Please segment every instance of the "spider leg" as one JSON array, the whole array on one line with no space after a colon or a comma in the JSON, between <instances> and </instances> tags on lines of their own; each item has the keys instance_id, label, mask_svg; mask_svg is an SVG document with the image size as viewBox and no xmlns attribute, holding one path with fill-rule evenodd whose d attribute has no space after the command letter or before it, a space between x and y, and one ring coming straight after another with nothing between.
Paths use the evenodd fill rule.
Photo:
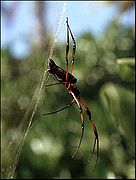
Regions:
<instances>
[{"instance_id":1,"label":"spider leg","mask_svg":"<svg viewBox=\"0 0 136 180\"><path fill-rule=\"evenodd\" d=\"M60 109L53 112L45 113L42 114L45 115L49 115L54 114L66 109L67 108L68 108L73 104L75 100L73 98L72 101L64 107ZM33 125L36 125L37 121L36 121L32 124L31 128L35 126Z\"/></svg>"},{"instance_id":2,"label":"spider leg","mask_svg":"<svg viewBox=\"0 0 136 180\"><path fill-rule=\"evenodd\" d=\"M45 87L55 86L53 85L63 85L61 84L65 85L69 83L67 82L62 82L64 83L58 82L57 83L47 84L46 83Z\"/></svg>"},{"instance_id":3,"label":"spider leg","mask_svg":"<svg viewBox=\"0 0 136 180\"><path fill-rule=\"evenodd\" d=\"M43 115L49 115L54 114L66 109L67 108L69 108L74 102L74 100L75 102L74 97L71 102L64 107L55 111L46 113L43 113ZM56 85L62 85L62 83L58 82L56 83L54 83L45 85L45 87L48 87ZM67 82L63 82L63 84L67 84Z\"/></svg>"},{"instance_id":4,"label":"spider leg","mask_svg":"<svg viewBox=\"0 0 136 180\"><path fill-rule=\"evenodd\" d=\"M84 118L82 113L82 109L80 105L79 107L80 111L80 115L82 122L81 128L81 132L80 139L78 145L76 149L72 155L71 158L73 159L75 157L79 150L82 140L84 132Z\"/></svg>"},{"instance_id":5,"label":"spider leg","mask_svg":"<svg viewBox=\"0 0 136 180\"><path fill-rule=\"evenodd\" d=\"M92 174L93 173L96 167L98 162L99 150L99 139L97 139L95 138L92 152L89 157L87 161L84 166L84 167L87 166L87 165L90 161L93 156L95 150L96 142L97 144L97 155L96 162L92 170Z\"/></svg>"},{"instance_id":6,"label":"spider leg","mask_svg":"<svg viewBox=\"0 0 136 180\"><path fill-rule=\"evenodd\" d=\"M76 42L70 27L68 23L67 24L68 28L73 42L73 47L72 56L71 69L71 74L72 74L74 67L74 61L76 48Z\"/></svg>"},{"instance_id":7,"label":"spider leg","mask_svg":"<svg viewBox=\"0 0 136 180\"><path fill-rule=\"evenodd\" d=\"M54 114L66 109L67 108L68 108L73 104L75 100L73 98L72 100L69 104L62 108L53 112L45 113L42 114L45 115L49 115Z\"/></svg>"},{"instance_id":8,"label":"spider leg","mask_svg":"<svg viewBox=\"0 0 136 180\"><path fill-rule=\"evenodd\" d=\"M78 106L80 111L80 115L82 123L81 128L81 132L80 139L78 145L76 149L72 155L71 158L73 159L75 157L79 150L82 140L84 132L84 118L82 112L82 108L79 102L79 101L73 92L71 92L72 95Z\"/></svg>"},{"instance_id":9,"label":"spider leg","mask_svg":"<svg viewBox=\"0 0 136 180\"><path fill-rule=\"evenodd\" d=\"M69 46L69 34L68 21L68 16L66 21L67 25L67 38L66 51L66 82L68 82L68 60Z\"/></svg>"},{"instance_id":10,"label":"spider leg","mask_svg":"<svg viewBox=\"0 0 136 180\"><path fill-rule=\"evenodd\" d=\"M95 137L93 148L93 149L85 165L86 166L90 161L93 156L95 150L95 146L97 149L97 155L95 164L93 168L92 173L94 171L96 167L98 162L99 150L99 139L97 129L95 125L93 119L92 121L91 113L89 109L82 99L79 100L80 103L83 107L86 112L86 114L87 114L92 125L92 127Z\"/></svg>"},{"instance_id":11,"label":"spider leg","mask_svg":"<svg viewBox=\"0 0 136 180\"><path fill-rule=\"evenodd\" d=\"M56 83L50 84L46 84L45 87L47 87L56 85L63 84L58 82Z\"/></svg>"}]
</instances>

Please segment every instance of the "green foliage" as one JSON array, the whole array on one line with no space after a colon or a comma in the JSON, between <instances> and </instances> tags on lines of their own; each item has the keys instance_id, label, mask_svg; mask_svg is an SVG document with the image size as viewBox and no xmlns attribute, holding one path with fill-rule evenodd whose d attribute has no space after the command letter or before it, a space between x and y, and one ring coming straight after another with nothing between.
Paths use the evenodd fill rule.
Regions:
<instances>
[{"instance_id":1,"label":"green foliage","mask_svg":"<svg viewBox=\"0 0 136 180\"><path fill-rule=\"evenodd\" d=\"M135 81L135 59L133 58L120 58L122 59L117 59L118 67L118 71L121 78L125 81Z\"/></svg>"},{"instance_id":2,"label":"green foliage","mask_svg":"<svg viewBox=\"0 0 136 180\"><path fill-rule=\"evenodd\" d=\"M81 123L79 110L76 104L62 112L49 116L43 116L42 113L51 112L64 106L70 101L71 97L63 86L44 87L40 104L34 120L36 122L28 134L23 148L15 174L15 178L105 178L134 178L134 135L135 131L134 119L135 91L134 66L134 35L131 28L125 27L114 21L110 23L102 37L96 38L89 32L83 34L77 38L77 48L75 60L74 75L78 79L77 86L80 90L81 96L85 101L92 113L94 121L98 129L100 141L100 147L99 162L94 174L91 174L91 170L95 162L95 158L91 161L89 165L84 168L82 168L88 157L93 145L93 134L91 126L85 113L83 113L85 117L85 131L81 147L75 159L70 160L72 152L75 150L79 140L81 128ZM8 139L11 135L8 130L17 130L23 124L22 119L26 110L29 108L29 104L42 70L44 53L35 55L35 51L26 59L20 61L13 58L9 50L3 50L2 55L2 117L3 127L2 131L5 142L9 143ZM55 48L54 56L53 58L58 65L65 68L65 44L58 43ZM49 76L48 84L56 82L55 77ZM70 62L71 56L68 57ZM7 157L11 157L9 153Z\"/></svg>"}]
</instances>

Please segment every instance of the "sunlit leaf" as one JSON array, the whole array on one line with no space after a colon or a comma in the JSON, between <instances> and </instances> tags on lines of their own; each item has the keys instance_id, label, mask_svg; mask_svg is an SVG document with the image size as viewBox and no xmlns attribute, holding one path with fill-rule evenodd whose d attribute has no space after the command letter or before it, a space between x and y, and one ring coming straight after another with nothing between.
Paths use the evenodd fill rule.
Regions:
<instances>
[{"instance_id":1,"label":"sunlit leaf","mask_svg":"<svg viewBox=\"0 0 136 180\"><path fill-rule=\"evenodd\" d=\"M120 58L122 59L117 59L117 69L119 74L123 80L128 81L134 81L135 77L135 59L133 58Z\"/></svg>"}]
</instances>

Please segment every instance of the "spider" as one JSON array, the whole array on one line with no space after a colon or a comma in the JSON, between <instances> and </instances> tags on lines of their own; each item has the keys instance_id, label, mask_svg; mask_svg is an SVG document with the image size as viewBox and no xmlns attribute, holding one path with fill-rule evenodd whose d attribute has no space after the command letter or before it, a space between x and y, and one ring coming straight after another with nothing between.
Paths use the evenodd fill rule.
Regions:
<instances>
[{"instance_id":1,"label":"spider","mask_svg":"<svg viewBox=\"0 0 136 180\"><path fill-rule=\"evenodd\" d=\"M72 75L74 67L75 54L76 48L76 42L68 22L68 16L66 19L67 30L67 34L66 53L66 58L65 56L66 62L66 70L62 69L61 67L57 66L53 59L48 59L48 67L47 72L55 76L58 81L57 83L46 85L47 86L51 86L55 85L60 84L64 85L71 95L72 97L72 101L66 106L56 111L48 113L44 113L43 115L47 115L56 113L61 111L65 109L70 107L74 102L76 103L78 107L80 112L81 122L82 122L81 127L81 133L78 146L77 147L72 156L72 158L74 158L79 150L82 140L84 132L84 117L82 113L82 108L83 108L87 115L91 123L93 131L95 137L93 146L92 153L90 153L90 155L85 165L87 165L90 161L94 153L95 149L96 146L97 150L97 155L95 164L92 170L92 173L96 167L98 161L99 149L99 140L98 136L97 129L92 118L91 112L88 107L82 99L81 99L79 90L73 85L77 82L77 79ZM69 73L68 70L68 63L69 45L69 36L70 34L73 42L72 58L71 65L71 69Z\"/></svg>"}]
</instances>

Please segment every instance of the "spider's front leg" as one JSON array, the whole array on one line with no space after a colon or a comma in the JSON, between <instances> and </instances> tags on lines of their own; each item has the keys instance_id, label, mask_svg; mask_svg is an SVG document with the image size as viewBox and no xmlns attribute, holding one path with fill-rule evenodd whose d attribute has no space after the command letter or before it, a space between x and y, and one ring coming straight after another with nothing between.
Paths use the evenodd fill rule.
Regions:
<instances>
[{"instance_id":1,"label":"spider's front leg","mask_svg":"<svg viewBox=\"0 0 136 180\"><path fill-rule=\"evenodd\" d=\"M66 21L67 25L67 37L66 50L66 82L68 82L68 60L69 46L69 35L68 22L68 17Z\"/></svg>"},{"instance_id":2,"label":"spider's front leg","mask_svg":"<svg viewBox=\"0 0 136 180\"><path fill-rule=\"evenodd\" d=\"M68 49L69 47L69 31L73 42L72 58L71 67L71 69L70 73L72 74L74 67L75 54L76 48L76 42L70 27L68 23L68 17L66 22L67 24L67 39ZM67 54L66 55L67 57Z\"/></svg>"}]
</instances>

